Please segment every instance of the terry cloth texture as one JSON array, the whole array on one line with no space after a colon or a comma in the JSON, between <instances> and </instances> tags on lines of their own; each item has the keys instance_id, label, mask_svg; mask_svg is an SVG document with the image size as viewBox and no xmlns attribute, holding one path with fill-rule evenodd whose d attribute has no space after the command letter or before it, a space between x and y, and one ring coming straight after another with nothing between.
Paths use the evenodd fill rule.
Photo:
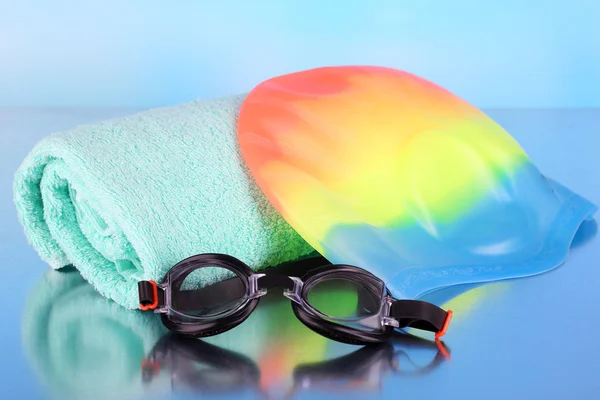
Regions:
<instances>
[{"instance_id":1,"label":"terry cloth texture","mask_svg":"<svg viewBox=\"0 0 600 400\"><path fill-rule=\"evenodd\" d=\"M138 307L137 282L143 280L161 281L167 270L180 260L199 253L215 252L233 255L256 269L279 264L313 252L312 248L285 222L265 198L243 163L236 139L236 120L244 95L221 99L195 102L143 112L132 116L80 127L45 138L38 143L24 161L14 177L14 196L19 217L29 241L43 259L56 269L72 264L102 294L129 308ZM208 282L219 278L218 273L202 276Z\"/></svg>"}]
</instances>

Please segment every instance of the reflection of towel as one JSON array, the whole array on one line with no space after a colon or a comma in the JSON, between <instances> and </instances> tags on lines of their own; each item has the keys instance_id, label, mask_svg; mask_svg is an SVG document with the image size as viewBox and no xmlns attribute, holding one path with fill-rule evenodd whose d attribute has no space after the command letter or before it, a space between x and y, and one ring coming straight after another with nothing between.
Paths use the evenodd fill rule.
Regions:
<instances>
[{"instance_id":1,"label":"reflection of towel","mask_svg":"<svg viewBox=\"0 0 600 400\"><path fill-rule=\"evenodd\" d=\"M249 176L239 153L235 132L237 114L243 96L224 99L194 102L173 107L148 111L128 117L77 128L48 137L38 143L17 172L14 185L15 199L20 219L31 244L52 267L57 268L72 264L103 294L130 308L137 307L137 281L151 279L160 281L169 268L186 257L203 252L218 252L234 255L254 267L273 266L313 251L274 210Z\"/></svg>"},{"instance_id":2,"label":"reflection of towel","mask_svg":"<svg viewBox=\"0 0 600 400\"><path fill-rule=\"evenodd\" d=\"M61 398L85 399L92 398L136 398L144 391L140 364L156 342L165 331L157 315L135 311L129 311L102 297L73 269L64 272L49 271L31 294L25 309L22 327L23 344L27 355L35 371L54 396Z\"/></svg>"}]
</instances>

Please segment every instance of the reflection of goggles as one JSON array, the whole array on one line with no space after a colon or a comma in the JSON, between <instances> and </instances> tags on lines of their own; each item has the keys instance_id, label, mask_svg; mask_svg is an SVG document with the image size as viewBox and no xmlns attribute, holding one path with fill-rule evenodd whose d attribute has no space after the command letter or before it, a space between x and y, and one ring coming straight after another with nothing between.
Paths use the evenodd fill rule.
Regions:
<instances>
[{"instance_id":1,"label":"reflection of goggles","mask_svg":"<svg viewBox=\"0 0 600 400\"><path fill-rule=\"evenodd\" d=\"M203 341L167 334L157 342L152 351L142 362L142 374L144 382L151 382L163 370L169 370L171 377L171 387L175 390L192 390L205 393L217 393L230 392L259 386L260 371L257 365L249 358L244 355L209 344Z\"/></svg>"},{"instance_id":2,"label":"reflection of goggles","mask_svg":"<svg viewBox=\"0 0 600 400\"><path fill-rule=\"evenodd\" d=\"M357 389L380 390L386 373L391 373L395 375L412 376L423 375L432 371L445 361L450 359L450 349L441 341L437 340L433 342L414 336L403 334L393 335L391 341L375 346L366 346L352 353L334 359L321 362L301 365L294 368L293 375L294 389L291 391L314 389L339 392L346 390L356 391ZM428 361L424 361L422 357L418 357L418 362L411 357L422 353L418 350L427 350L426 357ZM431 351L435 351L435 356L430 360Z\"/></svg>"},{"instance_id":3,"label":"reflection of goggles","mask_svg":"<svg viewBox=\"0 0 600 400\"><path fill-rule=\"evenodd\" d=\"M348 386L354 390L359 387L378 387L386 373L418 375L430 372L449 358L449 350L442 341L432 342L405 334L393 335L392 341L374 346L364 347L349 354L330 360L296 366L293 372L294 388L327 388L338 390ZM208 394L222 394L250 388L258 388L260 384L261 371L254 361L242 354L201 341L168 334L157 343L142 365L144 380L149 382L156 378L160 371L168 370L171 377L171 385L175 391L188 390ZM410 360L408 353L417 349L434 350L435 354L433 359L420 366ZM399 359L404 356L411 365L406 365Z\"/></svg>"},{"instance_id":4,"label":"reflection of goggles","mask_svg":"<svg viewBox=\"0 0 600 400\"><path fill-rule=\"evenodd\" d=\"M322 258L315 258L298 261L267 270L262 273L254 273L246 264L231 256L219 254L200 254L177 263L165 276L162 283L158 285L153 281L139 281L140 308L144 310L152 309L161 314L163 324L172 331L189 336L200 337L212 336L233 328L243 322L254 310L259 300L271 287L285 286L284 295L292 300L292 309L299 320L312 330L331 339L346 343L357 344L377 343L387 340L396 328L409 327L436 332L436 339L444 335L453 313L423 301L394 299L381 280L361 268L345 265L322 265L328 263Z\"/></svg>"}]
</instances>

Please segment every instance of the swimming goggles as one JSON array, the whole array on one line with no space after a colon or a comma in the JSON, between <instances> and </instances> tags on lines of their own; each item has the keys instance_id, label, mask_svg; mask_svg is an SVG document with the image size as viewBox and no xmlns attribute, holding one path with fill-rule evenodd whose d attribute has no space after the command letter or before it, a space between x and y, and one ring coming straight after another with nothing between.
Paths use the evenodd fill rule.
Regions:
<instances>
[{"instance_id":1,"label":"swimming goggles","mask_svg":"<svg viewBox=\"0 0 600 400\"><path fill-rule=\"evenodd\" d=\"M297 318L310 329L330 339L345 343L361 345L387 341L396 328L409 327L434 332L437 340L445 334L452 316L452 311L446 311L430 303L416 300L399 300L393 298L382 280L365 270L354 266L329 264L324 258L318 257L305 259L285 264L256 273L246 264L234 257L222 254L200 254L181 261L168 271L160 285L151 280L138 282L140 308L160 313L163 324L171 331L187 336L198 337L212 336L234 328L248 318L258 304L261 297L274 287L284 287L283 295L291 300L292 309Z\"/></svg>"}]
</instances>

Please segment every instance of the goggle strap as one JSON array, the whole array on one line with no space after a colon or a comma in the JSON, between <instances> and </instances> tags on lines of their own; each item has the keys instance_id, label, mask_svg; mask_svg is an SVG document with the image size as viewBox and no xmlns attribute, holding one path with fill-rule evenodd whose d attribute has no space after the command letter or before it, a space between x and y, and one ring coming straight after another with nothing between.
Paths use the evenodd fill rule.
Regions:
<instances>
[{"instance_id":1,"label":"goggle strap","mask_svg":"<svg viewBox=\"0 0 600 400\"><path fill-rule=\"evenodd\" d=\"M217 282L199 289L191 290L180 290L171 292L171 301L175 304L177 310L182 311L194 310L203 305L212 304L216 302L225 302L235 301L239 294L238 288L240 277L236 277Z\"/></svg>"},{"instance_id":2,"label":"goggle strap","mask_svg":"<svg viewBox=\"0 0 600 400\"><path fill-rule=\"evenodd\" d=\"M434 332L436 333L436 338L440 338L445 334L452 317L452 311L446 311L435 305L427 302L416 300L397 300L392 304L390 316L397 320L399 324L399 328L404 328L409 327Z\"/></svg>"},{"instance_id":3,"label":"goggle strap","mask_svg":"<svg viewBox=\"0 0 600 400\"><path fill-rule=\"evenodd\" d=\"M313 257L304 258L278 265L258 272L265 272L265 276L261 277L259 281L260 287L268 289L277 287L281 287L285 289L292 289L293 285L293 281L289 277L296 277L300 278L313 269L331 264L328 260L321 256Z\"/></svg>"}]
</instances>

